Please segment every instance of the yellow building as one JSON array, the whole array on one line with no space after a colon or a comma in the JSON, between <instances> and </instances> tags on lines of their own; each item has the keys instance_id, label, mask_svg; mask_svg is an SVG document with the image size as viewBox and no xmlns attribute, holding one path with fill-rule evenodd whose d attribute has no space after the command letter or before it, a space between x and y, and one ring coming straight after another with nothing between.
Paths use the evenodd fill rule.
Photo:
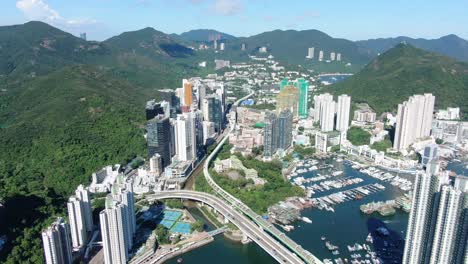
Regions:
<instances>
[{"instance_id":1,"label":"yellow building","mask_svg":"<svg viewBox=\"0 0 468 264\"><path fill-rule=\"evenodd\" d=\"M297 118L298 116L298 111L299 97L300 91L295 86L291 85L287 85L283 87L283 88L277 96L277 102L276 109L277 113L279 113L284 110L287 109L291 110L293 114L293 118Z\"/></svg>"},{"instance_id":2,"label":"yellow building","mask_svg":"<svg viewBox=\"0 0 468 264\"><path fill-rule=\"evenodd\" d=\"M184 84L184 105L187 106L191 106L193 102L193 97L192 99L193 93L193 84L188 82L187 82L185 83Z\"/></svg>"}]
</instances>

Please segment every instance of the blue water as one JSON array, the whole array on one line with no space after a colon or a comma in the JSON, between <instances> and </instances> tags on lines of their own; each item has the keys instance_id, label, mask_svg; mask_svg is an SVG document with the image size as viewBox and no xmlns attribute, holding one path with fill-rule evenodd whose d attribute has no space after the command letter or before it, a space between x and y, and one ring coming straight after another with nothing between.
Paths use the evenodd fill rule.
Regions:
<instances>
[{"instance_id":1,"label":"blue water","mask_svg":"<svg viewBox=\"0 0 468 264\"><path fill-rule=\"evenodd\" d=\"M313 208L304 210L302 215L310 218L314 222L310 224L299 221L294 224L296 230L285 233L320 259L329 258L335 258L339 256L333 256L326 248L320 236L324 236L333 244L339 246L340 258L349 258L350 254L345 246L357 243L363 244L367 236L371 231L375 241L372 249L382 258L391 257L401 258L403 247L408 218L408 214L397 209L396 214L388 217L382 217L378 214L368 215L362 214L358 208L361 204L373 201L379 201L392 199L403 194L403 192L389 184L361 173L348 165L334 162L335 170L344 170L342 177L361 177L364 181L358 184L348 186L340 190L349 189L372 183L379 183L385 186L385 190L365 197L361 200L346 202L334 207L335 213L320 210ZM219 235L215 241L201 248L182 255L183 263L197 264L198 263L248 264L277 263L273 259L254 243L246 245L231 242ZM375 229L381 226L387 227L390 232L390 236L382 238L376 235ZM453 163L448 167L458 173L466 172L462 164ZM314 195L320 196L339 191L333 190ZM317 172L306 173L306 177L313 177ZM384 249L383 243L396 246ZM412 175L398 175L410 179ZM172 260L167 263L175 264L177 260Z\"/></svg>"},{"instance_id":2,"label":"blue water","mask_svg":"<svg viewBox=\"0 0 468 264\"><path fill-rule=\"evenodd\" d=\"M333 84L344 80L349 77L351 76L347 75L331 75L329 76L323 76L319 77L319 78L321 82L325 81Z\"/></svg>"}]
</instances>

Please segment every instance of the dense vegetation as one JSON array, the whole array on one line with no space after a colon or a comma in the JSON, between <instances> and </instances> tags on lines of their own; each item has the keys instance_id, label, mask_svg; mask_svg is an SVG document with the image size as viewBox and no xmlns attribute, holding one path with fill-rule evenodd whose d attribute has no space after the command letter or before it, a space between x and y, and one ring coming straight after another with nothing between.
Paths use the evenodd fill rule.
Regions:
<instances>
[{"instance_id":1,"label":"dense vegetation","mask_svg":"<svg viewBox=\"0 0 468 264\"><path fill-rule=\"evenodd\" d=\"M379 142L375 142L375 143L371 145L371 148L376 149L374 150L386 152L388 148L390 148L392 147L392 143L388 135L387 135L384 140Z\"/></svg>"},{"instance_id":2,"label":"dense vegetation","mask_svg":"<svg viewBox=\"0 0 468 264\"><path fill-rule=\"evenodd\" d=\"M300 188L291 184L283 178L281 171L282 167L282 163L279 161L266 162L260 161L252 157L244 157L236 152L236 156L241 160L245 167L257 170L259 177L264 179L268 182L263 185L253 185L251 180L243 179L232 180L227 177L220 175L213 170L209 171L214 180L228 192L238 198L253 210L260 214L266 213L268 207L280 201L284 200L288 197L304 195L304 191ZM230 146L226 144L217 156L228 157ZM201 183L203 180L197 180L196 185L197 190L203 190L205 185Z\"/></svg>"},{"instance_id":3,"label":"dense vegetation","mask_svg":"<svg viewBox=\"0 0 468 264\"><path fill-rule=\"evenodd\" d=\"M370 144L370 140L371 134L361 128L357 127L352 127L348 130L347 135L347 140L349 140L353 145L358 146L364 145L368 145Z\"/></svg>"},{"instance_id":4,"label":"dense vegetation","mask_svg":"<svg viewBox=\"0 0 468 264\"><path fill-rule=\"evenodd\" d=\"M351 95L353 102L366 102L380 114L385 111L396 112L397 105L405 101L413 94L432 93L436 96L436 108L460 107L465 119L468 117L468 88L468 64L456 61L447 57L415 48L410 45L400 44L375 59L370 63L359 73L337 84L330 87L331 91L337 94L345 93Z\"/></svg>"}]
</instances>

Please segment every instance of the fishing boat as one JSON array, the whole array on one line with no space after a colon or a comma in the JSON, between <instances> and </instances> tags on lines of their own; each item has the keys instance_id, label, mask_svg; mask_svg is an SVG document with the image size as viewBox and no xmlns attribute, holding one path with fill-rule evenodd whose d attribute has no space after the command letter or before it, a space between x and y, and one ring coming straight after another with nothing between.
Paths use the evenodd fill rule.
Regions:
<instances>
[{"instance_id":1,"label":"fishing boat","mask_svg":"<svg viewBox=\"0 0 468 264\"><path fill-rule=\"evenodd\" d=\"M312 223L312 219L311 221L308 217L301 217L301 220L307 223Z\"/></svg>"},{"instance_id":2,"label":"fishing boat","mask_svg":"<svg viewBox=\"0 0 468 264\"><path fill-rule=\"evenodd\" d=\"M366 239L367 242L372 244L373 243L373 239L371 233L369 233Z\"/></svg>"},{"instance_id":3,"label":"fishing boat","mask_svg":"<svg viewBox=\"0 0 468 264\"><path fill-rule=\"evenodd\" d=\"M182 263L183 261L183 259L182 258L178 258L177 261L177 263Z\"/></svg>"}]
</instances>

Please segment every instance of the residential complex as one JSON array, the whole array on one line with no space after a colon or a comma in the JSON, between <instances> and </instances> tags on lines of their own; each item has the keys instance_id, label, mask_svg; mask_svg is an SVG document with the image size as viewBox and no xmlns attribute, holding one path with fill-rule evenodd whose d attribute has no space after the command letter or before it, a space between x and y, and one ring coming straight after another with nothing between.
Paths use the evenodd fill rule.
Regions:
<instances>
[{"instance_id":1,"label":"residential complex","mask_svg":"<svg viewBox=\"0 0 468 264\"><path fill-rule=\"evenodd\" d=\"M421 138L430 136L432 124L435 98L432 94L425 94L423 95L415 95L410 97L409 100L398 105L398 111L396 121L396 128L393 148L399 151L404 150L418 139Z\"/></svg>"},{"instance_id":2,"label":"residential complex","mask_svg":"<svg viewBox=\"0 0 468 264\"><path fill-rule=\"evenodd\" d=\"M70 238L69 227L63 218L58 218L48 227L42 231L42 238L46 264L72 264L72 248Z\"/></svg>"}]
</instances>

